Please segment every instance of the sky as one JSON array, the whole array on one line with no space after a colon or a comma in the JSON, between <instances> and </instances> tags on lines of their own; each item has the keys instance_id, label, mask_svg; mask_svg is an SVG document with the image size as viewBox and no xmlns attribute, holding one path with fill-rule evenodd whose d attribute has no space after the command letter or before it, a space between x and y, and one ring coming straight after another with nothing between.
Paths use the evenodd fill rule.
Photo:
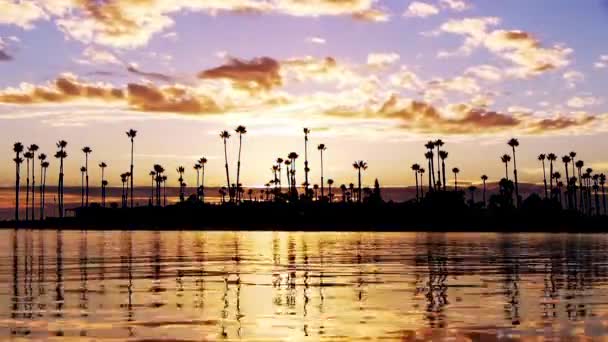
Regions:
<instances>
[{"instance_id":1,"label":"sky","mask_svg":"<svg viewBox=\"0 0 608 342\"><path fill-rule=\"evenodd\" d=\"M79 185L84 145L92 148L89 170L94 180L100 173L97 163L105 161L110 185L120 185L119 175L129 169L130 143L124 131L135 128L135 183L146 186L153 163L162 164L176 181L176 167L185 165L187 184L195 184L194 162L203 156L207 158L206 186L225 184L223 143L218 134L225 129L233 133L227 144L231 177L235 178L239 141L234 129L241 124L248 128L243 137L241 183L260 186L272 179L271 167L276 159L297 151L298 182L303 181L304 127L311 129L308 153L312 183L319 183L319 143L325 143L325 176L339 184L357 181L352 162L364 159L370 167L364 172L364 183L371 185L376 177L383 186L413 185L412 163L424 166L425 142L442 138L448 152L447 169L460 168L459 180L477 182L482 173L497 181L505 172L499 156L511 152L506 140L515 136L520 142L517 157L520 181L542 183L542 170L537 154L552 152L560 156L573 151L597 172L608 172L608 105L604 94L608 86L608 1L598 0L419 0L130 0L0 0L0 169L0 187L14 184L13 142L40 145L40 152L53 156L59 139L67 140L66 184ZM56 183L59 163L52 157L47 182Z\"/></svg>"}]
</instances>

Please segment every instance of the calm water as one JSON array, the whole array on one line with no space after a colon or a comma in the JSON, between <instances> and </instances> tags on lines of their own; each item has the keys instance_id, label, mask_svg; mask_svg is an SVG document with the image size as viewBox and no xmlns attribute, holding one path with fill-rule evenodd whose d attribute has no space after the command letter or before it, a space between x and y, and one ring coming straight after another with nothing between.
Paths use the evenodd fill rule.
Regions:
<instances>
[{"instance_id":1,"label":"calm water","mask_svg":"<svg viewBox=\"0 0 608 342\"><path fill-rule=\"evenodd\" d=\"M561 338L568 336L585 336L598 341L608 335L608 236L596 235L371 233L208 232L132 232L26 231L0 230L0 337L47 339L71 337L95 340L205 340L234 339L267 341L272 340L365 339L406 340L455 339L467 337L473 340Z\"/></svg>"}]
</instances>

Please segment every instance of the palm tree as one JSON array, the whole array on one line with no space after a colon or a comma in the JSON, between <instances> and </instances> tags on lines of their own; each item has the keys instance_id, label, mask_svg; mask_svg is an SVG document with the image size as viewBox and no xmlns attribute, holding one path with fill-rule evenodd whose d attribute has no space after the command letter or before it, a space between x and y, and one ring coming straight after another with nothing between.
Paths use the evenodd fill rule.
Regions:
<instances>
[{"instance_id":1,"label":"palm tree","mask_svg":"<svg viewBox=\"0 0 608 342\"><path fill-rule=\"evenodd\" d=\"M230 191L231 187L229 172L228 164L227 149L227 141L231 136L229 132L225 130L221 132L220 133L220 137L223 141L224 145L225 159L225 168L227 184L227 188L230 195L230 200L232 200L232 191Z\"/></svg>"},{"instance_id":2,"label":"palm tree","mask_svg":"<svg viewBox=\"0 0 608 342\"><path fill-rule=\"evenodd\" d=\"M444 144L444 142L440 139L439 139L434 142L434 145L437 149L437 169L438 167L437 173L437 177L438 175L436 186L437 184L438 190L442 190L442 181L440 163L441 156L440 151L441 153L440 149Z\"/></svg>"},{"instance_id":3,"label":"palm tree","mask_svg":"<svg viewBox=\"0 0 608 342\"><path fill-rule=\"evenodd\" d=\"M431 149L429 151L425 153L425 158L427 159L428 163L429 172L428 176L429 188L429 192L433 190L433 170L432 166L434 155Z\"/></svg>"},{"instance_id":4,"label":"palm tree","mask_svg":"<svg viewBox=\"0 0 608 342\"><path fill-rule=\"evenodd\" d=\"M161 165L157 164L153 165L153 169L156 173L156 179L155 177L156 183L156 205L160 207L161 205L161 183L163 180L163 174L165 170Z\"/></svg>"},{"instance_id":5,"label":"palm tree","mask_svg":"<svg viewBox=\"0 0 608 342\"><path fill-rule=\"evenodd\" d=\"M331 188L334 183L334 181L333 179L329 179L327 180L328 188L328 193L329 201L331 204L333 196L332 193Z\"/></svg>"},{"instance_id":6,"label":"palm tree","mask_svg":"<svg viewBox=\"0 0 608 342\"><path fill-rule=\"evenodd\" d=\"M429 177L431 186L428 188L433 188L433 190L436 183L435 182L435 176L434 171L435 173L434 164L434 154L433 152L435 147L435 143L432 141L428 141L425 145L425 146L428 150L430 153L427 154L429 159Z\"/></svg>"},{"instance_id":7,"label":"palm tree","mask_svg":"<svg viewBox=\"0 0 608 342\"><path fill-rule=\"evenodd\" d=\"M32 165L33 163L33 153L30 151L28 151L24 153L24 157L26 161L27 168L26 169L26 217L26 221L29 221L29 204L30 182L30 160L32 160Z\"/></svg>"},{"instance_id":8,"label":"palm tree","mask_svg":"<svg viewBox=\"0 0 608 342\"><path fill-rule=\"evenodd\" d=\"M342 193L342 202L344 202L345 203L347 199L347 190L348 190L345 184L342 184L340 187L340 189Z\"/></svg>"},{"instance_id":9,"label":"palm tree","mask_svg":"<svg viewBox=\"0 0 608 342\"><path fill-rule=\"evenodd\" d=\"M286 171L286 176L288 188L288 193L291 192L291 176L290 169L291 161L289 160L285 160L284 163Z\"/></svg>"},{"instance_id":10,"label":"palm tree","mask_svg":"<svg viewBox=\"0 0 608 342\"><path fill-rule=\"evenodd\" d=\"M85 155L85 162L86 182L86 207L88 207L89 203L89 184L88 165L88 156L92 151L91 147L85 146L82 150L82 151Z\"/></svg>"},{"instance_id":11,"label":"palm tree","mask_svg":"<svg viewBox=\"0 0 608 342\"><path fill-rule=\"evenodd\" d=\"M481 179L483 183L483 197L484 207L486 204L486 189L487 189L486 185L488 178L488 176L484 174L484 175L481 176Z\"/></svg>"},{"instance_id":12,"label":"palm tree","mask_svg":"<svg viewBox=\"0 0 608 342\"><path fill-rule=\"evenodd\" d=\"M547 156L547 160L549 160L550 166L550 193L552 197L553 195L553 177L554 171L553 166L553 162L557 160L557 156L553 153L549 153Z\"/></svg>"},{"instance_id":13,"label":"palm tree","mask_svg":"<svg viewBox=\"0 0 608 342\"><path fill-rule=\"evenodd\" d=\"M185 173L185 169L183 166L179 166L176 170L179 175L178 181L179 183L180 188L179 189L179 193L180 201L183 202L184 200L184 189L183 174Z\"/></svg>"},{"instance_id":14,"label":"palm tree","mask_svg":"<svg viewBox=\"0 0 608 342\"><path fill-rule=\"evenodd\" d=\"M602 196L603 210L604 215L606 215L607 211L606 213L607 206L606 208L606 195L605 191L606 175L602 173L599 176L599 183L601 187Z\"/></svg>"},{"instance_id":15,"label":"palm tree","mask_svg":"<svg viewBox=\"0 0 608 342\"><path fill-rule=\"evenodd\" d=\"M196 190L196 196L197 200L200 199L200 171L202 167L198 162L193 167L197 174L197 180L196 185L197 183Z\"/></svg>"},{"instance_id":16,"label":"palm tree","mask_svg":"<svg viewBox=\"0 0 608 342\"><path fill-rule=\"evenodd\" d=\"M130 174L130 187L131 202L130 204L132 209L133 207L133 194L134 188L133 184L134 180L133 174L134 176L134 140L137 134L137 130L130 129L130 130L126 132L126 134L130 140L131 142L131 153Z\"/></svg>"},{"instance_id":17,"label":"palm tree","mask_svg":"<svg viewBox=\"0 0 608 342\"><path fill-rule=\"evenodd\" d=\"M600 210L599 193L598 195L599 187L599 174L595 174L592 176L593 182L593 187L592 187L594 192L595 204L596 216L600 216Z\"/></svg>"},{"instance_id":18,"label":"palm tree","mask_svg":"<svg viewBox=\"0 0 608 342\"><path fill-rule=\"evenodd\" d=\"M31 187L32 195L31 216L32 220L35 220L35 190L36 192L35 185L35 163L36 153L39 149L39 145L33 144L28 147L28 151L32 153L32 189Z\"/></svg>"},{"instance_id":19,"label":"palm tree","mask_svg":"<svg viewBox=\"0 0 608 342\"><path fill-rule=\"evenodd\" d=\"M548 198L548 191L547 187L546 170L545 163L546 155L544 154L539 154L538 159L540 162L541 160L543 171L543 178L545 195L545 199Z\"/></svg>"},{"instance_id":20,"label":"palm tree","mask_svg":"<svg viewBox=\"0 0 608 342\"><path fill-rule=\"evenodd\" d=\"M165 175L164 174L161 178L161 181L163 185L163 206L166 207L167 198L166 187L168 177ZM160 200L159 201L160 203Z\"/></svg>"},{"instance_id":21,"label":"palm tree","mask_svg":"<svg viewBox=\"0 0 608 342\"><path fill-rule=\"evenodd\" d=\"M106 204L106 185L104 185L105 181L105 169L107 166L108 165L104 162L100 162L99 166L101 170L101 203L104 208Z\"/></svg>"},{"instance_id":22,"label":"palm tree","mask_svg":"<svg viewBox=\"0 0 608 342\"><path fill-rule=\"evenodd\" d=\"M281 166L284 161L283 159L279 157L276 161L278 170L278 192L281 193L282 191L282 183Z\"/></svg>"},{"instance_id":23,"label":"palm tree","mask_svg":"<svg viewBox=\"0 0 608 342\"><path fill-rule=\"evenodd\" d=\"M518 178L516 162L516 149L519 145L519 143L518 139L512 138L508 141L507 145L511 146L513 152L514 172L515 190L517 207L521 206L520 205L521 200L519 195L518 182Z\"/></svg>"},{"instance_id":24,"label":"palm tree","mask_svg":"<svg viewBox=\"0 0 608 342\"><path fill-rule=\"evenodd\" d=\"M154 197L155 187L154 185L157 173L153 170L152 169L149 173L149 175L151 178L151 191L150 204L153 205L154 205Z\"/></svg>"},{"instance_id":25,"label":"palm tree","mask_svg":"<svg viewBox=\"0 0 608 342\"><path fill-rule=\"evenodd\" d=\"M475 204L475 193L477 189L478 188L472 185L468 187L468 191L470 192L471 197L470 201L471 205L472 208Z\"/></svg>"},{"instance_id":26,"label":"palm tree","mask_svg":"<svg viewBox=\"0 0 608 342\"><path fill-rule=\"evenodd\" d=\"M237 190L240 186L240 173L241 157L242 137L243 135L247 133L246 127L239 125L235 130L235 131L239 136L239 149L237 167ZM238 190L237 192L237 201L241 202L240 201L240 198Z\"/></svg>"},{"instance_id":27,"label":"palm tree","mask_svg":"<svg viewBox=\"0 0 608 342\"><path fill-rule=\"evenodd\" d=\"M43 153L42 153L37 157L40 161L41 170L40 171L40 179L41 183L39 188L40 196L40 220L44 220L44 202L45 204L44 197L45 187L46 171L47 167L48 169L49 163L45 160L47 159L47 155Z\"/></svg>"},{"instance_id":28,"label":"palm tree","mask_svg":"<svg viewBox=\"0 0 608 342\"><path fill-rule=\"evenodd\" d=\"M420 168L418 172L420 175L421 184L420 187L420 191L421 199L424 198L424 189L422 185L422 181L425 171L425 169L424 168Z\"/></svg>"},{"instance_id":29,"label":"palm tree","mask_svg":"<svg viewBox=\"0 0 608 342\"><path fill-rule=\"evenodd\" d=\"M319 185L314 183L313 188L314 193L315 201L318 201L319 200L318 195Z\"/></svg>"},{"instance_id":30,"label":"palm tree","mask_svg":"<svg viewBox=\"0 0 608 342\"><path fill-rule=\"evenodd\" d=\"M323 152L327 149L325 144L319 144L317 148L320 152L320 161L321 181L321 200L323 200L324 196L324 171L323 156Z\"/></svg>"},{"instance_id":31,"label":"palm tree","mask_svg":"<svg viewBox=\"0 0 608 342\"><path fill-rule=\"evenodd\" d=\"M201 200L204 204L204 200L205 180L205 167L208 161L206 157L201 157L198 162L201 167L202 172L201 183Z\"/></svg>"},{"instance_id":32,"label":"palm tree","mask_svg":"<svg viewBox=\"0 0 608 342\"><path fill-rule=\"evenodd\" d=\"M15 222L19 223L19 203L20 181L20 166L24 159L20 156L24 149L22 143L16 142L13 146L13 152L15 152L16 156L13 160L16 166L15 189Z\"/></svg>"},{"instance_id":33,"label":"palm tree","mask_svg":"<svg viewBox=\"0 0 608 342\"><path fill-rule=\"evenodd\" d=\"M505 179L508 180L509 180L508 171L508 164L511 160L511 158L508 154L504 154L500 159L505 165Z\"/></svg>"},{"instance_id":34,"label":"palm tree","mask_svg":"<svg viewBox=\"0 0 608 342\"><path fill-rule=\"evenodd\" d=\"M459 168L453 168L452 171L454 173L455 181L455 191L458 191L458 181L457 176L460 171Z\"/></svg>"},{"instance_id":35,"label":"palm tree","mask_svg":"<svg viewBox=\"0 0 608 342\"><path fill-rule=\"evenodd\" d=\"M582 169L584 166L584 161L582 160L578 160L575 162L573 162L573 176L575 175L574 171L574 167L576 167L578 171L579 190L580 200L580 207L581 211L584 211L583 188ZM570 155L574 154L574 156L576 156L576 152L571 152ZM574 196L576 199L576 189L575 192ZM575 207L576 205L576 200L575 202Z\"/></svg>"},{"instance_id":36,"label":"palm tree","mask_svg":"<svg viewBox=\"0 0 608 342\"><path fill-rule=\"evenodd\" d=\"M568 171L568 165L571 161L570 155L566 155L562 157L562 162L563 162L565 166L566 182L566 194L567 204L568 208L571 208L571 198L570 183L570 179Z\"/></svg>"},{"instance_id":37,"label":"palm tree","mask_svg":"<svg viewBox=\"0 0 608 342\"><path fill-rule=\"evenodd\" d=\"M555 172L551 174L551 179L555 179L556 181L556 186L557 188L556 193L558 196L559 202L561 206L562 203L561 188L563 185L563 183L559 181L561 179L561 175L559 172Z\"/></svg>"},{"instance_id":38,"label":"palm tree","mask_svg":"<svg viewBox=\"0 0 608 342\"><path fill-rule=\"evenodd\" d=\"M219 193L221 196L221 203L223 204L225 203L225 199L227 188L224 186L219 189Z\"/></svg>"},{"instance_id":39,"label":"palm tree","mask_svg":"<svg viewBox=\"0 0 608 342\"><path fill-rule=\"evenodd\" d=\"M308 148L308 140L309 140L308 136L311 132L312 131L308 128L304 128L303 130L305 137L305 160L304 164L305 168L304 167L305 175L305 194L306 198L309 198L308 195L309 180L308 176L310 169L309 170L308 156L308 152L307 154Z\"/></svg>"},{"instance_id":40,"label":"palm tree","mask_svg":"<svg viewBox=\"0 0 608 342\"><path fill-rule=\"evenodd\" d=\"M121 202L122 204L122 208L124 208L128 205L127 204L126 185L128 181L128 173L123 173L120 175L122 186L122 192L121 197L122 201Z\"/></svg>"},{"instance_id":41,"label":"palm tree","mask_svg":"<svg viewBox=\"0 0 608 342\"><path fill-rule=\"evenodd\" d=\"M67 146L67 141L61 140L55 145L60 149L56 153L54 157L60 159L59 173L58 184L58 201L59 207L58 205L59 216L62 218L64 215L64 203L63 199L64 191L64 169L63 165L64 163L64 159L67 158L67 152L64 150Z\"/></svg>"},{"instance_id":42,"label":"palm tree","mask_svg":"<svg viewBox=\"0 0 608 342\"><path fill-rule=\"evenodd\" d=\"M362 170L366 170L368 167L367 163L365 161L359 160L361 161L356 161L353 163L353 167L358 171L358 194L357 199L360 204L362 201L362 181L361 176Z\"/></svg>"},{"instance_id":43,"label":"palm tree","mask_svg":"<svg viewBox=\"0 0 608 342\"><path fill-rule=\"evenodd\" d=\"M86 167L84 166L83 165L80 169L81 175L81 208L83 208L85 203L85 174L87 171Z\"/></svg>"},{"instance_id":44,"label":"palm tree","mask_svg":"<svg viewBox=\"0 0 608 342\"><path fill-rule=\"evenodd\" d=\"M413 164L411 167L412 171L414 171L415 177L416 195L416 199L418 202L420 198L419 194L419 190L418 175L420 169L420 165L418 164Z\"/></svg>"},{"instance_id":45,"label":"palm tree","mask_svg":"<svg viewBox=\"0 0 608 342\"><path fill-rule=\"evenodd\" d=\"M441 160L441 166L443 178L443 190L446 191L447 185L446 176L445 163L445 159L447 159L448 155L449 155L447 151L443 151L443 150L438 152L439 156L439 157ZM439 169L439 165L438 163L438 167Z\"/></svg>"},{"instance_id":46,"label":"palm tree","mask_svg":"<svg viewBox=\"0 0 608 342\"><path fill-rule=\"evenodd\" d=\"M296 196L297 198L297 185L295 176L296 172L296 159L300 156L295 152L290 152L287 158L292 161L291 162L291 170L290 172L291 176L292 196Z\"/></svg>"}]
</instances>

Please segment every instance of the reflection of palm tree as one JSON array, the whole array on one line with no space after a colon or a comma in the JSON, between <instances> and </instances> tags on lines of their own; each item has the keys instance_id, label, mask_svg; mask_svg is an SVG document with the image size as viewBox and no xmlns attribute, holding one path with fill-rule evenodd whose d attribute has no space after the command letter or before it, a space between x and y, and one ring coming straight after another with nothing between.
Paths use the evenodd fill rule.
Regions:
<instances>
[{"instance_id":1,"label":"reflection of palm tree","mask_svg":"<svg viewBox=\"0 0 608 342\"><path fill-rule=\"evenodd\" d=\"M353 167L358 171L358 194L357 199L360 204L362 201L362 189L361 170L365 170L369 167L365 161L356 161L353 163Z\"/></svg>"},{"instance_id":2,"label":"reflection of palm tree","mask_svg":"<svg viewBox=\"0 0 608 342\"><path fill-rule=\"evenodd\" d=\"M105 169L107 166L108 165L104 162L100 162L99 166L101 170L101 195L101 202L103 207L105 207L106 203L106 186L107 185L103 184L108 182L105 182Z\"/></svg>"},{"instance_id":3,"label":"reflection of palm tree","mask_svg":"<svg viewBox=\"0 0 608 342\"><path fill-rule=\"evenodd\" d=\"M131 208L133 207L133 191L134 191L133 187L134 161L134 140L137 134L136 130L131 129L125 133L130 138L131 144L131 155L130 172L131 178L130 182Z\"/></svg>"},{"instance_id":4,"label":"reflection of palm tree","mask_svg":"<svg viewBox=\"0 0 608 342\"><path fill-rule=\"evenodd\" d=\"M36 185L35 178L35 163L36 153L39 149L38 145L34 144L33 144L28 147L28 151L32 153L32 189L31 187L32 195L32 199L31 214L32 220L35 220L35 183Z\"/></svg>"},{"instance_id":5,"label":"reflection of palm tree","mask_svg":"<svg viewBox=\"0 0 608 342\"><path fill-rule=\"evenodd\" d=\"M88 208L89 200L89 184L88 165L88 155L92 152L91 148L87 146L82 149L82 151L85 155L85 163L86 183L86 205Z\"/></svg>"},{"instance_id":6,"label":"reflection of palm tree","mask_svg":"<svg viewBox=\"0 0 608 342\"><path fill-rule=\"evenodd\" d=\"M41 196L40 201L40 219L43 220L45 215L44 216L45 210L45 200L46 180L47 170L49 166L49 162L45 160L48 157L44 154L40 154L38 158L42 161L41 164L41 173L42 171L41 179L41 183L40 192Z\"/></svg>"},{"instance_id":7,"label":"reflection of palm tree","mask_svg":"<svg viewBox=\"0 0 608 342\"><path fill-rule=\"evenodd\" d=\"M64 165L64 160L67 156L67 152L64 150L67 146L67 141L61 140L56 144L59 149L59 151L55 153L55 158L60 159L59 174L58 183L58 198L59 206L58 208L60 217L63 217L64 213L64 196L63 198L64 192L64 170L63 163Z\"/></svg>"},{"instance_id":8,"label":"reflection of palm tree","mask_svg":"<svg viewBox=\"0 0 608 342\"><path fill-rule=\"evenodd\" d=\"M228 162L227 151L227 141L230 137L231 136L229 132L227 131L222 131L220 134L220 138L222 139L224 144L225 160L225 168L227 185L227 189L229 190L231 186L229 174ZM231 191L229 191L231 199L232 199Z\"/></svg>"},{"instance_id":9,"label":"reflection of palm tree","mask_svg":"<svg viewBox=\"0 0 608 342\"><path fill-rule=\"evenodd\" d=\"M546 175L546 171L545 162L546 156L545 154L541 154L538 156L538 160L541 161L543 170L543 178L544 184L545 198L548 198L547 180Z\"/></svg>"},{"instance_id":10,"label":"reflection of palm tree","mask_svg":"<svg viewBox=\"0 0 608 342\"><path fill-rule=\"evenodd\" d=\"M30 161L31 159L33 164L33 154L32 152L28 150L28 151L24 153L24 155L26 162L27 167L26 168L26 221L30 220L29 219L29 204L30 182Z\"/></svg>"},{"instance_id":11,"label":"reflection of palm tree","mask_svg":"<svg viewBox=\"0 0 608 342\"><path fill-rule=\"evenodd\" d=\"M516 162L516 153L515 149L519 146L519 142L516 138L511 138L508 142L507 144L512 147L513 155L514 171L515 191L516 197L516 201L518 208L520 205L520 199L518 185L518 178Z\"/></svg>"},{"instance_id":12,"label":"reflection of palm tree","mask_svg":"<svg viewBox=\"0 0 608 342\"><path fill-rule=\"evenodd\" d=\"M484 175L481 176L481 180L483 181L483 197L484 207L486 204L486 185L488 178L488 176L484 174Z\"/></svg>"},{"instance_id":13,"label":"reflection of palm tree","mask_svg":"<svg viewBox=\"0 0 608 342\"><path fill-rule=\"evenodd\" d=\"M505 179L508 180L509 180L508 168L508 164L511 160L511 158L508 154L504 154L500 159L505 165Z\"/></svg>"},{"instance_id":14,"label":"reflection of palm tree","mask_svg":"<svg viewBox=\"0 0 608 342\"><path fill-rule=\"evenodd\" d=\"M454 173L455 181L455 191L458 191L458 180L457 176L460 171L459 168L453 168L452 171Z\"/></svg>"},{"instance_id":15,"label":"reflection of palm tree","mask_svg":"<svg viewBox=\"0 0 608 342\"><path fill-rule=\"evenodd\" d=\"M24 159L20 156L24 149L22 143L16 142L13 146L13 152L15 152L16 156L13 160L16 166L15 189L15 221L19 223L19 203L20 181L20 166Z\"/></svg>"},{"instance_id":16,"label":"reflection of palm tree","mask_svg":"<svg viewBox=\"0 0 608 342\"><path fill-rule=\"evenodd\" d=\"M242 140L242 136L247 133L247 131L245 127L241 125L239 125L235 130L235 131L239 136L239 150L237 166L237 183L236 181L237 191L239 187L240 189L240 174L241 156ZM238 190L237 193L237 201L240 201L240 196Z\"/></svg>"},{"instance_id":17,"label":"reflection of palm tree","mask_svg":"<svg viewBox=\"0 0 608 342\"><path fill-rule=\"evenodd\" d=\"M414 171L415 177L416 195L416 199L418 202L419 198L419 188L418 177L418 173L420 169L420 165L418 164L413 164L411 168Z\"/></svg>"},{"instance_id":18,"label":"reflection of palm tree","mask_svg":"<svg viewBox=\"0 0 608 342\"><path fill-rule=\"evenodd\" d=\"M325 145L326 144L319 144L318 147L317 147L320 152L320 158L321 164L320 162L321 180L321 200L323 200L324 194L324 175L323 156L323 152L327 149Z\"/></svg>"}]
</instances>

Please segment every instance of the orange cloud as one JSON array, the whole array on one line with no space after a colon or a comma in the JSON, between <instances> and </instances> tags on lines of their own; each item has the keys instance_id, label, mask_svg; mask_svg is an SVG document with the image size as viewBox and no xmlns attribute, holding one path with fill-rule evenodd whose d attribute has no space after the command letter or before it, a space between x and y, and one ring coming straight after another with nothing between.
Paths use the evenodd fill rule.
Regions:
<instances>
[{"instance_id":1,"label":"orange cloud","mask_svg":"<svg viewBox=\"0 0 608 342\"><path fill-rule=\"evenodd\" d=\"M282 84L282 80L280 74L280 65L278 61L268 57L262 57L253 59L249 61L231 58L227 64L200 72L197 76L201 79L227 79L232 81L237 87L251 91L262 90L269 90Z\"/></svg>"}]
</instances>

